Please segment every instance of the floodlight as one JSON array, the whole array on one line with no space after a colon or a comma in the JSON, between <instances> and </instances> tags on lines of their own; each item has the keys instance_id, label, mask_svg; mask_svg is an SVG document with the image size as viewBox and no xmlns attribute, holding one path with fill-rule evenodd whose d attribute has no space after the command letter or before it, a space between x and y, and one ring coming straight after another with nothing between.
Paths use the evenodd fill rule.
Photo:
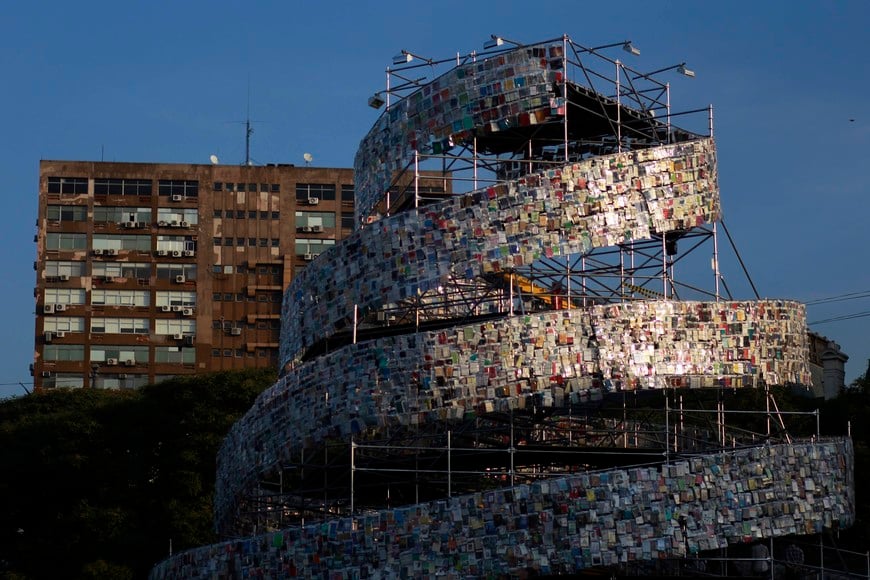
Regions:
<instances>
[{"instance_id":1,"label":"floodlight","mask_svg":"<svg viewBox=\"0 0 870 580\"><path fill-rule=\"evenodd\" d=\"M685 62L677 67L677 71L678 73L691 78L695 77L695 73L694 71L687 68L686 69Z\"/></svg>"},{"instance_id":2,"label":"floodlight","mask_svg":"<svg viewBox=\"0 0 870 580\"><path fill-rule=\"evenodd\" d=\"M641 51L630 42L632 41L626 41L622 46L625 51L635 56L639 56Z\"/></svg>"},{"instance_id":3,"label":"floodlight","mask_svg":"<svg viewBox=\"0 0 870 580\"><path fill-rule=\"evenodd\" d=\"M506 43L519 47L525 46L521 43L493 34L483 45L485 50L493 49L503 45Z\"/></svg>"},{"instance_id":4,"label":"floodlight","mask_svg":"<svg viewBox=\"0 0 870 580\"><path fill-rule=\"evenodd\" d=\"M403 51L393 57L393 64L398 65L402 64L406 64L412 61L414 57L410 53L403 50Z\"/></svg>"},{"instance_id":5,"label":"floodlight","mask_svg":"<svg viewBox=\"0 0 870 580\"><path fill-rule=\"evenodd\" d=\"M377 93L368 98L368 105L374 109L378 109L384 105L386 101Z\"/></svg>"}]
</instances>

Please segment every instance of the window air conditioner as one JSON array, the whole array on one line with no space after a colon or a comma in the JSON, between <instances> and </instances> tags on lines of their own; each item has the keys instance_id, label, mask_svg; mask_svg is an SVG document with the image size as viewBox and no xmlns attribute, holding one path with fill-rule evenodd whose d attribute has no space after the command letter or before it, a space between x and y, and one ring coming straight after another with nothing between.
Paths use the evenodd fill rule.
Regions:
<instances>
[{"instance_id":1,"label":"window air conditioner","mask_svg":"<svg viewBox=\"0 0 870 580\"><path fill-rule=\"evenodd\" d=\"M94 249L93 251L93 255L101 255L103 254L103 250L101 249Z\"/></svg>"},{"instance_id":2,"label":"window air conditioner","mask_svg":"<svg viewBox=\"0 0 870 580\"><path fill-rule=\"evenodd\" d=\"M55 304L45 304L43 310L45 314L52 314L55 312L56 306Z\"/></svg>"},{"instance_id":3,"label":"window air conditioner","mask_svg":"<svg viewBox=\"0 0 870 580\"><path fill-rule=\"evenodd\" d=\"M176 275L175 280L176 283L185 283L186 281L186 277L183 275Z\"/></svg>"},{"instance_id":4,"label":"window air conditioner","mask_svg":"<svg viewBox=\"0 0 870 580\"><path fill-rule=\"evenodd\" d=\"M195 256L195 252L192 250L185 250L181 252L184 257L191 257Z\"/></svg>"},{"instance_id":5,"label":"window air conditioner","mask_svg":"<svg viewBox=\"0 0 870 580\"><path fill-rule=\"evenodd\" d=\"M311 227L307 226L302 226L299 228L301 232L305 232L306 233L311 231Z\"/></svg>"},{"instance_id":6,"label":"window air conditioner","mask_svg":"<svg viewBox=\"0 0 870 580\"><path fill-rule=\"evenodd\" d=\"M160 256L165 256L167 255L167 251L165 250L157 250L157 255Z\"/></svg>"},{"instance_id":7,"label":"window air conditioner","mask_svg":"<svg viewBox=\"0 0 870 580\"><path fill-rule=\"evenodd\" d=\"M233 336L240 336L242 332L242 329L237 327L233 327L232 329L231 327L230 334Z\"/></svg>"},{"instance_id":8,"label":"window air conditioner","mask_svg":"<svg viewBox=\"0 0 870 580\"><path fill-rule=\"evenodd\" d=\"M56 312L62 312L68 309L66 304L56 304L55 303L54 308Z\"/></svg>"},{"instance_id":9,"label":"window air conditioner","mask_svg":"<svg viewBox=\"0 0 870 580\"><path fill-rule=\"evenodd\" d=\"M171 227L177 227L179 226L179 222L176 220L172 220L170 223Z\"/></svg>"},{"instance_id":10,"label":"window air conditioner","mask_svg":"<svg viewBox=\"0 0 870 580\"><path fill-rule=\"evenodd\" d=\"M107 358L106 360L106 364L110 366L116 366L118 363L118 359L114 358Z\"/></svg>"},{"instance_id":11,"label":"window air conditioner","mask_svg":"<svg viewBox=\"0 0 870 580\"><path fill-rule=\"evenodd\" d=\"M47 343L53 342L52 341L54 337L54 333L50 331L45 331L44 334L44 341Z\"/></svg>"},{"instance_id":12,"label":"window air conditioner","mask_svg":"<svg viewBox=\"0 0 870 580\"><path fill-rule=\"evenodd\" d=\"M62 282L65 282L70 280L70 276L67 274L62 274L58 276L58 280Z\"/></svg>"},{"instance_id":13,"label":"window air conditioner","mask_svg":"<svg viewBox=\"0 0 870 580\"><path fill-rule=\"evenodd\" d=\"M135 366L136 362L135 359L126 359L125 361L125 365L128 366Z\"/></svg>"},{"instance_id":14,"label":"window air conditioner","mask_svg":"<svg viewBox=\"0 0 870 580\"><path fill-rule=\"evenodd\" d=\"M308 253L307 253L303 255L303 260L308 261L310 261L314 259L314 254Z\"/></svg>"},{"instance_id":15,"label":"window air conditioner","mask_svg":"<svg viewBox=\"0 0 870 580\"><path fill-rule=\"evenodd\" d=\"M171 306L167 305L163 305L162 307L161 305L161 311L164 312L170 312L171 310Z\"/></svg>"},{"instance_id":16,"label":"window air conditioner","mask_svg":"<svg viewBox=\"0 0 870 580\"><path fill-rule=\"evenodd\" d=\"M315 197L309 197L307 201L308 201L308 205L318 205L320 201L320 199Z\"/></svg>"},{"instance_id":17,"label":"window air conditioner","mask_svg":"<svg viewBox=\"0 0 870 580\"><path fill-rule=\"evenodd\" d=\"M172 337L175 340L182 340L184 337L185 336L181 333L175 333L177 334L173 334Z\"/></svg>"},{"instance_id":18,"label":"window air conditioner","mask_svg":"<svg viewBox=\"0 0 870 580\"><path fill-rule=\"evenodd\" d=\"M172 305L171 308L173 312L181 312L182 310L182 306L176 305Z\"/></svg>"},{"instance_id":19,"label":"window air conditioner","mask_svg":"<svg viewBox=\"0 0 870 580\"><path fill-rule=\"evenodd\" d=\"M175 257L180 257L181 255L181 251L179 250L173 250L172 252L172 256Z\"/></svg>"},{"instance_id":20,"label":"window air conditioner","mask_svg":"<svg viewBox=\"0 0 870 580\"><path fill-rule=\"evenodd\" d=\"M57 338L65 338L66 336L66 331L57 331L54 333L54 337Z\"/></svg>"},{"instance_id":21,"label":"window air conditioner","mask_svg":"<svg viewBox=\"0 0 870 580\"><path fill-rule=\"evenodd\" d=\"M311 227L311 231L315 233L322 233L323 231L323 227L318 225Z\"/></svg>"},{"instance_id":22,"label":"window air conditioner","mask_svg":"<svg viewBox=\"0 0 870 580\"><path fill-rule=\"evenodd\" d=\"M171 196L171 201L175 202L179 202L183 200L183 196L178 194L176 194Z\"/></svg>"},{"instance_id":23,"label":"window air conditioner","mask_svg":"<svg viewBox=\"0 0 870 580\"><path fill-rule=\"evenodd\" d=\"M185 221L181 221L179 225L183 228L187 228L191 226L190 225L189 222Z\"/></svg>"},{"instance_id":24,"label":"window air conditioner","mask_svg":"<svg viewBox=\"0 0 870 580\"><path fill-rule=\"evenodd\" d=\"M182 311L182 315L187 316L192 316L194 312L192 308L183 308Z\"/></svg>"},{"instance_id":25,"label":"window air conditioner","mask_svg":"<svg viewBox=\"0 0 870 580\"><path fill-rule=\"evenodd\" d=\"M105 253L108 255L116 255L117 251L116 249L110 249L112 248L105 250Z\"/></svg>"},{"instance_id":26,"label":"window air conditioner","mask_svg":"<svg viewBox=\"0 0 870 580\"><path fill-rule=\"evenodd\" d=\"M123 222L123 227L128 228L136 228L138 227L138 223L133 221Z\"/></svg>"},{"instance_id":27,"label":"window air conditioner","mask_svg":"<svg viewBox=\"0 0 870 580\"><path fill-rule=\"evenodd\" d=\"M157 224L160 227L165 227L169 224L165 221L161 220L162 221L158 221Z\"/></svg>"}]
</instances>

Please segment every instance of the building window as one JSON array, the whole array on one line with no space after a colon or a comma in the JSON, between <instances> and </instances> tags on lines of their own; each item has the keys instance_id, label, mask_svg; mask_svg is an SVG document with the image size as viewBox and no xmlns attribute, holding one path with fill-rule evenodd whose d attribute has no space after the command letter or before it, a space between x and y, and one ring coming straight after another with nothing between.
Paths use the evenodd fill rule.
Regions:
<instances>
[{"instance_id":1,"label":"building window","mask_svg":"<svg viewBox=\"0 0 870 580\"><path fill-rule=\"evenodd\" d=\"M245 217L245 211L243 210L237 210L236 213L236 219L244 219Z\"/></svg>"},{"instance_id":2,"label":"building window","mask_svg":"<svg viewBox=\"0 0 870 580\"><path fill-rule=\"evenodd\" d=\"M279 193L280 191L280 184L271 184L271 192L274 193Z\"/></svg>"},{"instance_id":3,"label":"building window","mask_svg":"<svg viewBox=\"0 0 870 580\"><path fill-rule=\"evenodd\" d=\"M85 290L77 288L45 288L45 304L58 304L81 305L85 303Z\"/></svg>"},{"instance_id":4,"label":"building window","mask_svg":"<svg viewBox=\"0 0 870 580\"><path fill-rule=\"evenodd\" d=\"M117 278L126 278L149 279L151 274L151 265L147 263L125 262L112 262L94 261L92 268L92 276L98 277Z\"/></svg>"},{"instance_id":5,"label":"building window","mask_svg":"<svg viewBox=\"0 0 870 580\"><path fill-rule=\"evenodd\" d=\"M162 335L172 336L181 334L187 336L192 336L196 334L196 321L191 319L184 319L169 318L165 319L155 319L155 334Z\"/></svg>"},{"instance_id":6,"label":"building window","mask_svg":"<svg viewBox=\"0 0 870 580\"><path fill-rule=\"evenodd\" d=\"M46 361L80 361L84 360L84 345L46 345L43 350L43 359Z\"/></svg>"},{"instance_id":7,"label":"building window","mask_svg":"<svg viewBox=\"0 0 870 580\"><path fill-rule=\"evenodd\" d=\"M158 191L160 196L180 196L183 198L193 198L198 197L198 181L194 180L160 180L158 184Z\"/></svg>"},{"instance_id":8,"label":"building window","mask_svg":"<svg viewBox=\"0 0 870 580\"><path fill-rule=\"evenodd\" d=\"M220 357L221 352L220 349L212 349L211 356L214 357Z\"/></svg>"},{"instance_id":9,"label":"building window","mask_svg":"<svg viewBox=\"0 0 870 580\"><path fill-rule=\"evenodd\" d=\"M257 218L258 212L255 210L249 210L248 213L248 219L255 219Z\"/></svg>"},{"instance_id":10,"label":"building window","mask_svg":"<svg viewBox=\"0 0 870 580\"><path fill-rule=\"evenodd\" d=\"M78 373L52 373L50 377L44 378L42 384L43 388L82 388L84 384L84 378L82 374Z\"/></svg>"},{"instance_id":11,"label":"building window","mask_svg":"<svg viewBox=\"0 0 870 580\"><path fill-rule=\"evenodd\" d=\"M114 390L127 389L137 389L148 384L148 374L125 374L97 374L95 378L95 388Z\"/></svg>"},{"instance_id":12,"label":"building window","mask_svg":"<svg viewBox=\"0 0 870 580\"><path fill-rule=\"evenodd\" d=\"M48 260L45 265L45 274L49 277L55 277L63 275L73 277L85 276L85 267L86 263L83 261L58 261Z\"/></svg>"},{"instance_id":13,"label":"building window","mask_svg":"<svg viewBox=\"0 0 870 580\"><path fill-rule=\"evenodd\" d=\"M59 205L48 205L46 209L46 216L49 221L60 222L66 222L87 221L87 206Z\"/></svg>"},{"instance_id":14,"label":"building window","mask_svg":"<svg viewBox=\"0 0 870 580\"><path fill-rule=\"evenodd\" d=\"M236 246L242 247L245 246L245 242L246 242L245 238L236 238Z\"/></svg>"},{"instance_id":15,"label":"building window","mask_svg":"<svg viewBox=\"0 0 870 580\"><path fill-rule=\"evenodd\" d=\"M119 364L124 364L131 360L135 363L147 363L149 347L145 346L121 345L99 345L91 347L90 356L90 361L107 363L112 360Z\"/></svg>"},{"instance_id":16,"label":"building window","mask_svg":"<svg viewBox=\"0 0 870 580\"><path fill-rule=\"evenodd\" d=\"M353 203L355 198L355 192L353 184L341 184L341 202L349 202Z\"/></svg>"},{"instance_id":17,"label":"building window","mask_svg":"<svg viewBox=\"0 0 870 580\"><path fill-rule=\"evenodd\" d=\"M259 246L262 247L268 247L268 239L264 238L260 238L259 241Z\"/></svg>"},{"instance_id":18,"label":"building window","mask_svg":"<svg viewBox=\"0 0 870 580\"><path fill-rule=\"evenodd\" d=\"M137 196L150 196L152 193L152 181L144 179L94 179L94 195L114 195Z\"/></svg>"},{"instance_id":19,"label":"building window","mask_svg":"<svg viewBox=\"0 0 870 580\"><path fill-rule=\"evenodd\" d=\"M354 214L350 213L341 213L341 227L344 229L353 229L355 220L354 219Z\"/></svg>"},{"instance_id":20,"label":"building window","mask_svg":"<svg viewBox=\"0 0 870 580\"><path fill-rule=\"evenodd\" d=\"M317 255L335 245L335 240L325 239L303 239L297 238L295 245L295 252L297 256L310 255Z\"/></svg>"},{"instance_id":21,"label":"building window","mask_svg":"<svg viewBox=\"0 0 870 580\"><path fill-rule=\"evenodd\" d=\"M194 225L198 224L199 213L196 208L177 208L158 208L158 213L157 217L159 225L174 227L184 227L190 225Z\"/></svg>"},{"instance_id":22,"label":"building window","mask_svg":"<svg viewBox=\"0 0 870 580\"><path fill-rule=\"evenodd\" d=\"M150 208L144 207L127 207L105 206L94 206L94 223L114 223L121 224L129 222L137 222L141 224L150 224L152 221L152 212Z\"/></svg>"},{"instance_id":23,"label":"building window","mask_svg":"<svg viewBox=\"0 0 870 580\"><path fill-rule=\"evenodd\" d=\"M214 188L213 186L214 191L222 191L223 187L223 186L222 182L214 182Z\"/></svg>"},{"instance_id":24,"label":"building window","mask_svg":"<svg viewBox=\"0 0 870 580\"><path fill-rule=\"evenodd\" d=\"M182 279L185 281L195 281L197 277L197 268L196 264L188 263L173 263L169 264L157 264L157 280L167 280L176 282Z\"/></svg>"},{"instance_id":25,"label":"building window","mask_svg":"<svg viewBox=\"0 0 870 580\"><path fill-rule=\"evenodd\" d=\"M109 249L148 252L151 247L151 235L133 235L111 234L93 234L92 248L96 250L104 250Z\"/></svg>"},{"instance_id":26,"label":"building window","mask_svg":"<svg viewBox=\"0 0 870 580\"><path fill-rule=\"evenodd\" d=\"M43 331L48 332L84 332L85 328L84 317L68 317L50 316L43 319Z\"/></svg>"},{"instance_id":27,"label":"building window","mask_svg":"<svg viewBox=\"0 0 870 580\"><path fill-rule=\"evenodd\" d=\"M192 252L196 252L196 242L192 236L181 236L159 235L158 234L156 248L159 251L174 252L182 252L187 251Z\"/></svg>"},{"instance_id":28,"label":"building window","mask_svg":"<svg viewBox=\"0 0 870 580\"><path fill-rule=\"evenodd\" d=\"M276 220L280 219L280 212L278 211L272 211L271 214L271 219Z\"/></svg>"},{"instance_id":29,"label":"building window","mask_svg":"<svg viewBox=\"0 0 870 580\"><path fill-rule=\"evenodd\" d=\"M170 306L195 307L196 303L196 292L190 291L157 291L155 304L157 307Z\"/></svg>"},{"instance_id":30,"label":"building window","mask_svg":"<svg viewBox=\"0 0 870 580\"><path fill-rule=\"evenodd\" d=\"M150 304L150 295L149 291L143 290L116 290L94 289L91 296L91 304L99 306L119 306L148 307Z\"/></svg>"},{"instance_id":31,"label":"building window","mask_svg":"<svg viewBox=\"0 0 870 580\"><path fill-rule=\"evenodd\" d=\"M279 239L277 238L272 238L270 241L271 246L274 247L279 247L280 245Z\"/></svg>"},{"instance_id":32,"label":"building window","mask_svg":"<svg viewBox=\"0 0 870 580\"><path fill-rule=\"evenodd\" d=\"M88 179L83 177L48 177L48 193L52 194L75 195L88 193Z\"/></svg>"},{"instance_id":33,"label":"building window","mask_svg":"<svg viewBox=\"0 0 870 580\"><path fill-rule=\"evenodd\" d=\"M46 234L46 250L82 250L87 249L87 235L83 234L62 232L50 232Z\"/></svg>"},{"instance_id":34,"label":"building window","mask_svg":"<svg viewBox=\"0 0 870 580\"><path fill-rule=\"evenodd\" d=\"M331 212L315 212L297 211L295 214L295 226L297 229L302 228L335 228L335 213Z\"/></svg>"},{"instance_id":35,"label":"building window","mask_svg":"<svg viewBox=\"0 0 870 580\"><path fill-rule=\"evenodd\" d=\"M333 184L299 183L296 187L296 201L302 203L308 203L308 200L315 198L319 200L336 200L336 186Z\"/></svg>"},{"instance_id":36,"label":"building window","mask_svg":"<svg viewBox=\"0 0 870 580\"><path fill-rule=\"evenodd\" d=\"M149 319L145 318L91 318L91 332L97 334L149 334Z\"/></svg>"},{"instance_id":37,"label":"building window","mask_svg":"<svg viewBox=\"0 0 870 580\"><path fill-rule=\"evenodd\" d=\"M248 238L248 246L251 247L256 247L257 242L256 238Z\"/></svg>"}]
</instances>

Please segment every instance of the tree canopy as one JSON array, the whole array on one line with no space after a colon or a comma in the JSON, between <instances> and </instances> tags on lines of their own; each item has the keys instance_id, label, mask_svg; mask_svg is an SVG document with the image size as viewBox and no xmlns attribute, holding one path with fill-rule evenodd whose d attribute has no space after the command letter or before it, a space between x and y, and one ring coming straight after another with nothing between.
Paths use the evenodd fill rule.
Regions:
<instances>
[{"instance_id":1,"label":"tree canopy","mask_svg":"<svg viewBox=\"0 0 870 580\"><path fill-rule=\"evenodd\" d=\"M143 578L154 564L169 554L170 544L175 551L214 542L212 510L216 453L229 428L252 404L256 396L274 381L273 371L251 370L177 378L136 391L74 390L65 389L45 391L0 403L0 577L23 578Z\"/></svg>"}]
</instances>

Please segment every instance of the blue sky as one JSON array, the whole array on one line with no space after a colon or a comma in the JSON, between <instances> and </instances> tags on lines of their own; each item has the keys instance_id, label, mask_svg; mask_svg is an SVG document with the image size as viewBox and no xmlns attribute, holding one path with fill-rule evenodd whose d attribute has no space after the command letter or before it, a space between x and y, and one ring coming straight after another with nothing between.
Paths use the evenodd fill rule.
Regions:
<instances>
[{"instance_id":1,"label":"blue sky","mask_svg":"<svg viewBox=\"0 0 870 580\"><path fill-rule=\"evenodd\" d=\"M864 1L598 2L366 2L226 1L3 2L0 6L0 66L4 89L0 93L0 174L3 178L6 209L0 216L0 229L9 267L1 278L0 397L23 393L33 352L35 228L39 159L206 163L216 153L225 164L244 161L244 122L250 86L250 114L255 127L251 157L257 162L303 163L302 154L310 151L317 166L351 166L358 143L378 114L366 105L366 97L384 86L384 71L400 48L437 59L478 49L492 32L524 43L566 35L589 47L630 39L643 51L639 58L618 54L640 70L651 71L684 61L698 74L695 79L670 78L674 109L714 106L724 218L761 295L808 301L870 290L867 235L870 230L870 188L862 177L870 147L869 77L864 65L870 4ZM811 327L838 342L849 356L847 381L865 372L870 352L867 316ZM870 298L810 305L807 318L811 322L870 310ZM722 259L727 282L736 297L749 298L752 293L733 260Z\"/></svg>"}]
</instances>

